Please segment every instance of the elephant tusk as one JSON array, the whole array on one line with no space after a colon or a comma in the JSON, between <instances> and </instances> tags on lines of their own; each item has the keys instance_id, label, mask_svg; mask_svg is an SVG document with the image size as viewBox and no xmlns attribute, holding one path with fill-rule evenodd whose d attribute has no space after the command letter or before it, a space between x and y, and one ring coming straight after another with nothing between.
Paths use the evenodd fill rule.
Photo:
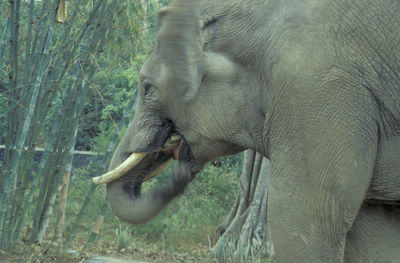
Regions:
<instances>
[{"instance_id":1,"label":"elephant tusk","mask_svg":"<svg viewBox=\"0 0 400 263\"><path fill-rule=\"evenodd\" d=\"M132 153L126 160L117 167L114 169L100 176L92 178L92 181L96 184L102 184L111 182L117 179L125 174L138 164L146 155L148 153Z\"/></svg>"},{"instance_id":2,"label":"elephant tusk","mask_svg":"<svg viewBox=\"0 0 400 263\"><path fill-rule=\"evenodd\" d=\"M146 181L156 176L162 172L162 171L166 169L166 168L173 159L174 158L171 158L169 159L165 162L163 163L151 172L145 177L144 181Z\"/></svg>"},{"instance_id":3,"label":"elephant tusk","mask_svg":"<svg viewBox=\"0 0 400 263\"><path fill-rule=\"evenodd\" d=\"M117 179L125 174L133 168L145 157L147 153L134 153L116 168L100 176L92 178L92 181L96 184L102 184L111 182ZM172 133L164 145L162 151L168 151L173 149L177 147L181 140L182 136L177 133ZM172 159L172 158L162 164L154 170L148 175L146 176L145 181L157 175L163 171L168 165Z\"/></svg>"}]
</instances>

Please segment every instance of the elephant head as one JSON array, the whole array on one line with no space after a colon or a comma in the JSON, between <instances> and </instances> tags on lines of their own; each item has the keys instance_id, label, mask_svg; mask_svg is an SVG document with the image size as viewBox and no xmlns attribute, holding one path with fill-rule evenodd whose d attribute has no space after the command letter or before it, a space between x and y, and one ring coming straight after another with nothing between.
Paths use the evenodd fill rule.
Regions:
<instances>
[{"instance_id":1,"label":"elephant head","mask_svg":"<svg viewBox=\"0 0 400 263\"><path fill-rule=\"evenodd\" d=\"M254 97L260 94L249 94L247 87L257 85L255 78L242 64L236 62L227 55L212 48L210 42L218 41L209 36L215 19L200 20L197 1L176 0L170 6L159 13L160 27L157 35L155 48L141 69L138 97L138 108L134 117L113 156L108 173L93 180L98 183L107 183L107 193L112 209L121 220L134 224L146 222L154 216L173 198L181 193L194 176L207 162L224 155L234 154L247 148L254 148L256 134L262 134L262 126L253 126L249 118L260 118L264 119L264 115L254 102ZM173 159L179 161L180 167L171 184L142 195L141 190L142 183L149 178L158 174Z\"/></svg>"}]
</instances>

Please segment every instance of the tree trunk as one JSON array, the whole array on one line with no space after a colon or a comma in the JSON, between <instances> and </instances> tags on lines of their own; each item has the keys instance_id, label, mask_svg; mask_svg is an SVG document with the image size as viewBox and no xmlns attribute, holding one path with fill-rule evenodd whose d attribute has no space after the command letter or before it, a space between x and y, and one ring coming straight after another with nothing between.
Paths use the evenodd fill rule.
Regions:
<instances>
[{"instance_id":1,"label":"tree trunk","mask_svg":"<svg viewBox=\"0 0 400 263\"><path fill-rule=\"evenodd\" d=\"M238 258L246 258L249 256L272 256L274 252L270 237L269 228L267 222L267 212L268 190L270 175L270 164L269 160L264 158L261 154L249 150L245 152L243 168L240 178L238 195L234 204L224 223L217 228L217 232L220 236L218 241L214 248L214 253L219 257L223 255Z\"/></svg>"},{"instance_id":2,"label":"tree trunk","mask_svg":"<svg viewBox=\"0 0 400 263\"><path fill-rule=\"evenodd\" d=\"M58 211L57 219L56 224L53 241L57 243L60 242L62 237L64 228L65 214L67 202L69 183L70 179L71 171L66 171L63 176L63 181L61 191L60 201Z\"/></svg>"}]
</instances>

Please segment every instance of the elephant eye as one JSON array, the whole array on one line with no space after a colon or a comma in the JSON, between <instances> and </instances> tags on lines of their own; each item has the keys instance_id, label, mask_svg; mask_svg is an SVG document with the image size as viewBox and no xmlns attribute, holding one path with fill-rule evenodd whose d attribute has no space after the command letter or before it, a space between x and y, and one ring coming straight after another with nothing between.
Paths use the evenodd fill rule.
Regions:
<instances>
[{"instance_id":1,"label":"elephant eye","mask_svg":"<svg viewBox=\"0 0 400 263\"><path fill-rule=\"evenodd\" d=\"M151 91L153 87L152 85L147 82L146 81L143 85L144 93L145 96L149 94Z\"/></svg>"}]
</instances>

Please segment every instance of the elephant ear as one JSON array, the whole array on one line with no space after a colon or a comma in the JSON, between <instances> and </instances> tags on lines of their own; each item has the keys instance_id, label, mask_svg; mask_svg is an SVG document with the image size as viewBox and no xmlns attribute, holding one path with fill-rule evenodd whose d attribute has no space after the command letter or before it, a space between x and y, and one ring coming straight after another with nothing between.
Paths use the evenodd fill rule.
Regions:
<instances>
[{"instance_id":1,"label":"elephant ear","mask_svg":"<svg viewBox=\"0 0 400 263\"><path fill-rule=\"evenodd\" d=\"M163 61L165 62L169 72L171 81L168 86L172 87L176 92L182 96L184 101L188 102L193 99L196 94L200 84L202 74L201 69L202 43L199 23L198 4L198 0L176 0L171 3L169 7L164 9L159 12L160 28L157 34L157 44L156 49Z\"/></svg>"}]
</instances>

